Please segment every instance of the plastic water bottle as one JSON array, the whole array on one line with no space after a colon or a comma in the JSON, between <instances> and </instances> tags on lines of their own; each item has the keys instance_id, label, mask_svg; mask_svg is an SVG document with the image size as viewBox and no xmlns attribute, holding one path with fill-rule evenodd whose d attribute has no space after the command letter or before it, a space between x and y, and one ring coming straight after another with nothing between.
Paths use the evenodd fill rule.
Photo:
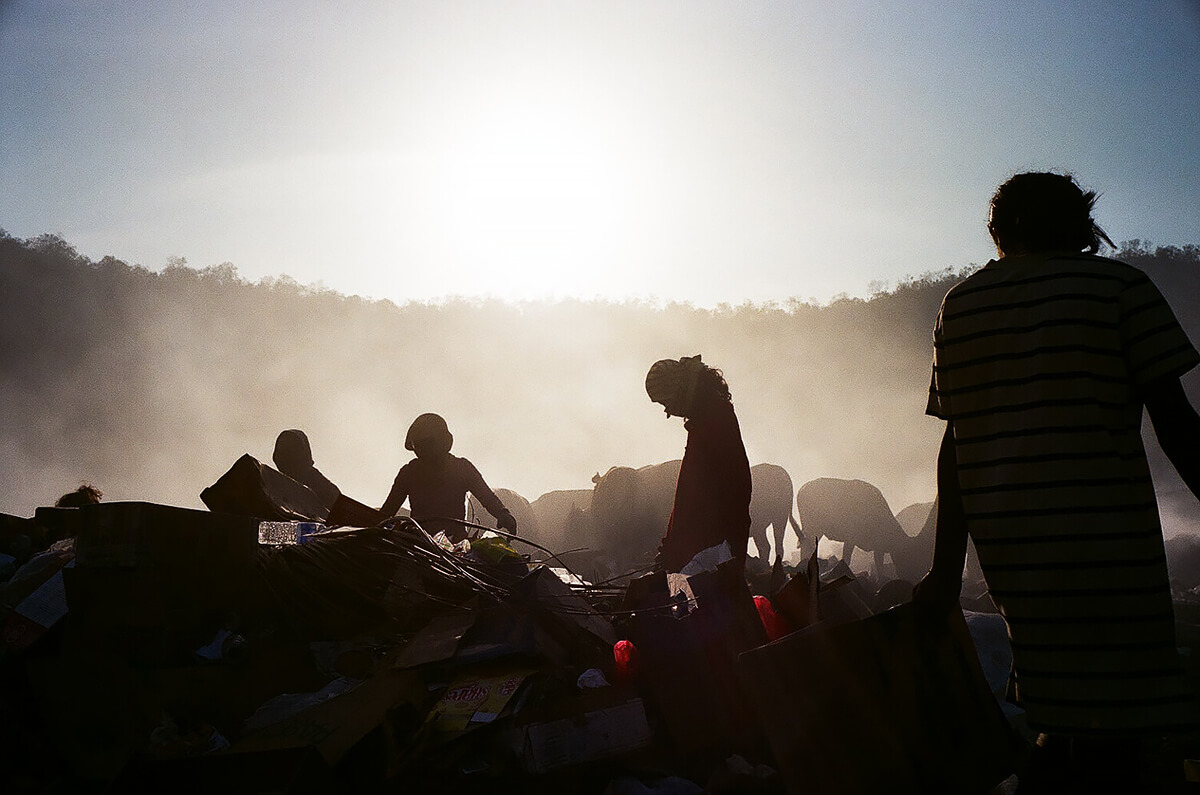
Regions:
<instances>
[{"instance_id":1,"label":"plastic water bottle","mask_svg":"<svg viewBox=\"0 0 1200 795\"><path fill-rule=\"evenodd\" d=\"M312 536L321 532L325 527L322 523L314 522L289 522L263 521L259 523L258 540L259 544L272 545L301 544L307 542Z\"/></svg>"},{"instance_id":2,"label":"plastic water bottle","mask_svg":"<svg viewBox=\"0 0 1200 795\"><path fill-rule=\"evenodd\" d=\"M314 535L325 529L325 527L322 523L310 522L298 522L296 530L296 543L304 544Z\"/></svg>"}]
</instances>

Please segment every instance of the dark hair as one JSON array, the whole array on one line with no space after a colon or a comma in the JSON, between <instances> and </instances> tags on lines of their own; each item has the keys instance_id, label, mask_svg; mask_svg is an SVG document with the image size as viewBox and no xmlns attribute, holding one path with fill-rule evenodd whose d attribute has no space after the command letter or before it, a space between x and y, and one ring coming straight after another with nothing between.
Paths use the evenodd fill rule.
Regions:
<instances>
[{"instance_id":1,"label":"dark hair","mask_svg":"<svg viewBox=\"0 0 1200 795\"><path fill-rule=\"evenodd\" d=\"M82 507L86 505L98 504L103 496L101 491L89 483L82 483L77 489L61 496L55 503L55 507Z\"/></svg>"},{"instance_id":2,"label":"dark hair","mask_svg":"<svg viewBox=\"0 0 1200 795\"><path fill-rule=\"evenodd\" d=\"M732 402L730 390L721 370L704 365L702 370L697 374L697 380L693 400L693 406L703 408L722 401Z\"/></svg>"},{"instance_id":3,"label":"dark hair","mask_svg":"<svg viewBox=\"0 0 1200 795\"><path fill-rule=\"evenodd\" d=\"M1116 247L1090 215L1098 195L1092 191L1083 191L1070 175L1041 172L1016 174L998 188L991 200L988 229L998 248L1004 253L1062 250L1097 252L1102 242L1111 247Z\"/></svg>"}]
</instances>

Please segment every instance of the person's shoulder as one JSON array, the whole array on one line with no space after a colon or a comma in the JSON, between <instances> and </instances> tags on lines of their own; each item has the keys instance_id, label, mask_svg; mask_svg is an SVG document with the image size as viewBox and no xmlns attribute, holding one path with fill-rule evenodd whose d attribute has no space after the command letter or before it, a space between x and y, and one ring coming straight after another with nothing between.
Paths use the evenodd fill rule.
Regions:
<instances>
[{"instance_id":1,"label":"person's shoulder","mask_svg":"<svg viewBox=\"0 0 1200 795\"><path fill-rule=\"evenodd\" d=\"M1123 261L1108 257L1080 252L1076 254L1068 254L1058 255L1053 258L1054 263L1063 269L1084 274L1112 278L1127 283L1139 282L1148 279L1145 273L1136 267Z\"/></svg>"},{"instance_id":2,"label":"person's shoulder","mask_svg":"<svg viewBox=\"0 0 1200 795\"><path fill-rule=\"evenodd\" d=\"M1127 285L1144 281L1148 278L1143 272L1123 261L1088 253L1046 253L1013 255L991 261L952 287L946 294L944 302L979 293L989 292L990 288L1006 285L1017 286L1046 283L1048 277L1055 280L1074 277L1107 279Z\"/></svg>"},{"instance_id":3,"label":"person's shoulder","mask_svg":"<svg viewBox=\"0 0 1200 795\"><path fill-rule=\"evenodd\" d=\"M943 301L949 300L965 292L969 293L974 288L992 281L996 278L999 264L996 260L991 260L983 266L977 269L955 284L947 292Z\"/></svg>"},{"instance_id":4,"label":"person's shoulder","mask_svg":"<svg viewBox=\"0 0 1200 795\"><path fill-rule=\"evenodd\" d=\"M456 456L452 454L448 454L449 462L450 467L458 471L471 471L476 469L473 463L468 459L464 457Z\"/></svg>"},{"instance_id":5,"label":"person's shoulder","mask_svg":"<svg viewBox=\"0 0 1200 795\"><path fill-rule=\"evenodd\" d=\"M735 408L731 400L722 400L717 401L701 414L695 417L685 420L685 427L689 432L697 431L703 434L713 435L725 433L730 434L739 434L740 430Z\"/></svg>"}]
</instances>

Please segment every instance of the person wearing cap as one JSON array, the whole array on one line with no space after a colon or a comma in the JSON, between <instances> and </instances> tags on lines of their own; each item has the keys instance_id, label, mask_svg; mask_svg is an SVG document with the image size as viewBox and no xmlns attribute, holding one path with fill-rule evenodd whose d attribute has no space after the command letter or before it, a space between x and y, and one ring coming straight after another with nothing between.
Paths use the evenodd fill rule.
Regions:
<instances>
[{"instance_id":1,"label":"person wearing cap","mask_svg":"<svg viewBox=\"0 0 1200 795\"><path fill-rule=\"evenodd\" d=\"M744 568L750 525L751 472L728 386L720 371L702 363L700 355L673 360L661 360L652 365L646 377L646 390L651 400L663 406L667 415L684 417L687 440L678 478L672 511L658 553L658 563L669 572L679 572L700 551L727 541L735 561Z\"/></svg>"},{"instance_id":2,"label":"person wearing cap","mask_svg":"<svg viewBox=\"0 0 1200 795\"><path fill-rule=\"evenodd\" d=\"M338 487L333 483L315 467L309 440L303 430L289 429L281 432L277 437L273 453L273 460L277 469L285 475L308 487L318 498L327 510L331 507L341 493Z\"/></svg>"},{"instance_id":3,"label":"person wearing cap","mask_svg":"<svg viewBox=\"0 0 1200 795\"><path fill-rule=\"evenodd\" d=\"M406 434L405 449L414 452L416 457L399 470L389 494L380 510L386 519L394 516L407 499L410 504L412 518L431 534L443 531L455 543L468 535L461 521L465 518L467 492L473 494L497 522L498 527L512 533L517 533L517 524L512 514L487 484L475 466L467 459L449 454L454 440L444 419L437 414L425 413L416 418Z\"/></svg>"}]
</instances>

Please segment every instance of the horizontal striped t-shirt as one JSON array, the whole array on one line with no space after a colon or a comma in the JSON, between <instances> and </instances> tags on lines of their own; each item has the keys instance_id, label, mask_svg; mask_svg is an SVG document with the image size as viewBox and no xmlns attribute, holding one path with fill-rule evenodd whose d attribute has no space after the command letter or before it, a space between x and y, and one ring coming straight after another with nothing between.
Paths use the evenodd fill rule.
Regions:
<instances>
[{"instance_id":1,"label":"horizontal striped t-shirt","mask_svg":"<svg viewBox=\"0 0 1200 795\"><path fill-rule=\"evenodd\" d=\"M1031 726L1044 731L1071 734L1164 731L1190 724L1195 716L1176 650L1172 604L1156 500L1141 437L1142 387L1159 379L1183 375L1200 360L1157 287L1139 270L1115 260L1081 254L1010 256L990 263L946 294L934 332L934 362L928 413L952 421L960 486L968 526L993 598L1008 620L1019 692Z\"/></svg>"}]
</instances>

